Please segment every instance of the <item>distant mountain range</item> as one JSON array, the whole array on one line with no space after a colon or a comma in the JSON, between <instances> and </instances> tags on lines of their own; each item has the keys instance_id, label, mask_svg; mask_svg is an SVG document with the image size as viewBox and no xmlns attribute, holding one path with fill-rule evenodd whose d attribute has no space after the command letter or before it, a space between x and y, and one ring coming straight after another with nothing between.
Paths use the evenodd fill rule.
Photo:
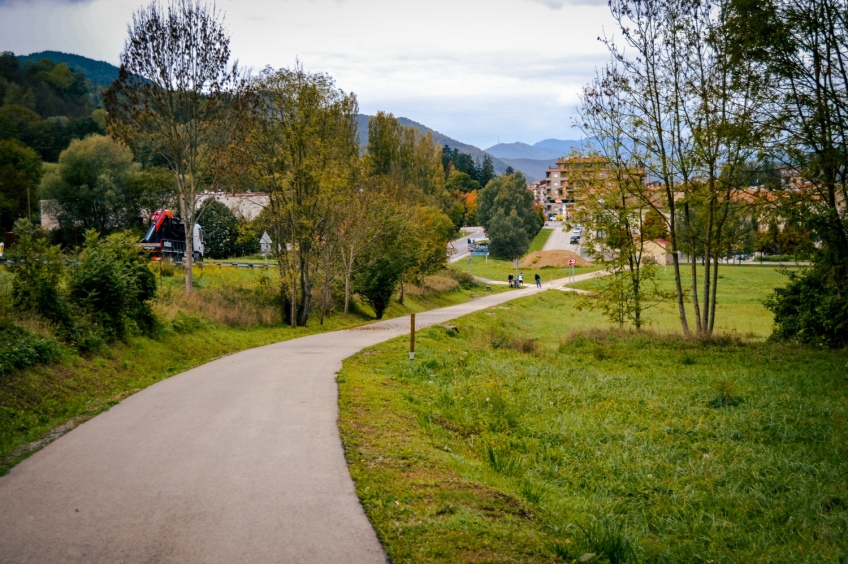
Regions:
<instances>
[{"instance_id":1,"label":"distant mountain range","mask_svg":"<svg viewBox=\"0 0 848 564\"><path fill-rule=\"evenodd\" d=\"M572 149L581 147L582 142L573 140L546 139L531 145L519 142L513 143L500 143L485 150L456 140L405 117L397 117L400 124L417 130L422 133L430 132L434 140L443 147L448 146L468 154L477 161L481 161L487 152L492 158L495 170L499 174L503 174L509 165L515 170L523 172L529 182L544 178L546 169L554 165L558 158L569 154ZM21 64L31 61L50 60L57 64L66 63L70 69L83 74L96 86L106 87L117 78L119 70L117 66L78 55L54 51L44 51L26 55L16 56ZM371 116L360 114L357 117L361 146L366 146L368 141L368 121Z\"/></svg>"},{"instance_id":2,"label":"distant mountain range","mask_svg":"<svg viewBox=\"0 0 848 564\"><path fill-rule=\"evenodd\" d=\"M485 150L486 152L512 167L523 172L529 181L540 180L546 176L546 170L554 165L556 160L571 153L574 149L578 150L583 146L583 141L570 140L547 139L536 143L532 146L522 142L508 143L500 143Z\"/></svg>"}]
</instances>

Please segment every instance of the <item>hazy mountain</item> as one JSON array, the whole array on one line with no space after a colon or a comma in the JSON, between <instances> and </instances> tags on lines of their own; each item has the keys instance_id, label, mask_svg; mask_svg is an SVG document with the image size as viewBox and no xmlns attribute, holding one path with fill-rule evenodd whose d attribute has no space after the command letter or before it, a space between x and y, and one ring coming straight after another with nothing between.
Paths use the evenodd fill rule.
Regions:
<instances>
[{"instance_id":1,"label":"hazy mountain","mask_svg":"<svg viewBox=\"0 0 848 564\"><path fill-rule=\"evenodd\" d=\"M475 161L482 162L485 152L477 147L463 143L429 128L421 124L404 117L397 117L398 121L402 126L413 128L422 133L430 132L432 134L434 141L438 142L442 147L448 146L452 149L455 148L462 152L470 155ZM358 122L358 129L360 140L360 146L365 147L368 142L368 122L371 116L360 114L357 116ZM502 174L506 169L508 165L500 159L495 156L490 154L495 170L498 174Z\"/></svg>"},{"instance_id":2,"label":"hazy mountain","mask_svg":"<svg viewBox=\"0 0 848 564\"><path fill-rule=\"evenodd\" d=\"M547 149L531 146L525 143L519 142L513 143L500 143L484 150L494 156L501 159L521 159L544 160L555 159L559 156Z\"/></svg>"},{"instance_id":3,"label":"hazy mountain","mask_svg":"<svg viewBox=\"0 0 848 564\"><path fill-rule=\"evenodd\" d=\"M547 169L555 165L555 159L500 159L505 163L517 171L521 171L529 182L533 182L545 178Z\"/></svg>"},{"instance_id":4,"label":"hazy mountain","mask_svg":"<svg viewBox=\"0 0 848 564\"><path fill-rule=\"evenodd\" d=\"M98 61L82 56L54 51L43 51L25 55L20 55L16 57L22 66L27 62L37 62L43 59L47 59L57 64L65 63L70 69L85 75L95 86L107 87L118 77L119 68L109 63Z\"/></svg>"},{"instance_id":5,"label":"hazy mountain","mask_svg":"<svg viewBox=\"0 0 848 564\"><path fill-rule=\"evenodd\" d=\"M544 150L556 155L556 158L569 155L573 149L580 150L584 142L577 140L548 139L535 143L533 147Z\"/></svg>"},{"instance_id":6,"label":"hazy mountain","mask_svg":"<svg viewBox=\"0 0 848 564\"><path fill-rule=\"evenodd\" d=\"M519 142L513 143L500 143L485 150L498 158L507 159L555 160L563 156L567 156L574 149L580 149L583 143L582 141L570 140L547 139L531 145Z\"/></svg>"}]
</instances>

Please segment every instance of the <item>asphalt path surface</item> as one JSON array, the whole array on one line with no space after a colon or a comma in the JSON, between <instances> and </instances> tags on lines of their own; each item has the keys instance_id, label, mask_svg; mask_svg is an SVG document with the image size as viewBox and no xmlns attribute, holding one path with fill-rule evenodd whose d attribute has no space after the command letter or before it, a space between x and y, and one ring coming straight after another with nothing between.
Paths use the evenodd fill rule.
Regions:
<instances>
[{"instance_id":1,"label":"asphalt path surface","mask_svg":"<svg viewBox=\"0 0 848 564\"><path fill-rule=\"evenodd\" d=\"M469 256L468 241L471 238L485 238L485 232L481 226L470 231L466 231L463 237L451 242L456 252L449 256L448 258L451 263L461 260Z\"/></svg>"},{"instance_id":2,"label":"asphalt path surface","mask_svg":"<svg viewBox=\"0 0 848 564\"><path fill-rule=\"evenodd\" d=\"M351 329L301 338L237 353L170 378L142 390L45 447L0 478L0 562L319 562L386 562L386 556L356 496L337 429L338 393L335 377L343 359L373 345L410 332L409 316ZM482 297L460 305L417 314L416 325L420 329L541 291L533 287ZM566 279L545 286L559 289Z\"/></svg>"}]
</instances>

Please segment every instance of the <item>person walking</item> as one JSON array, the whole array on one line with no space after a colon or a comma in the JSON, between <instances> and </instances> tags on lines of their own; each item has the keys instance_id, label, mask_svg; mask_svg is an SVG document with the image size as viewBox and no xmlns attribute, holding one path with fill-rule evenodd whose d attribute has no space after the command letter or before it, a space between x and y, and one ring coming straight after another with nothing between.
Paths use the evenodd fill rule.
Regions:
<instances>
[{"instance_id":1,"label":"person walking","mask_svg":"<svg viewBox=\"0 0 848 564\"><path fill-rule=\"evenodd\" d=\"M541 278L539 274L537 272L534 277L535 278L536 286L537 288L541 289L542 285L541 284Z\"/></svg>"},{"instance_id":2,"label":"person walking","mask_svg":"<svg viewBox=\"0 0 848 564\"><path fill-rule=\"evenodd\" d=\"M523 273L519 273L518 278L518 287L523 287Z\"/></svg>"},{"instance_id":3,"label":"person walking","mask_svg":"<svg viewBox=\"0 0 848 564\"><path fill-rule=\"evenodd\" d=\"M508 277L509 288L510 287L511 289L514 285L514 281L513 283L514 278L512 274L510 273Z\"/></svg>"}]
</instances>

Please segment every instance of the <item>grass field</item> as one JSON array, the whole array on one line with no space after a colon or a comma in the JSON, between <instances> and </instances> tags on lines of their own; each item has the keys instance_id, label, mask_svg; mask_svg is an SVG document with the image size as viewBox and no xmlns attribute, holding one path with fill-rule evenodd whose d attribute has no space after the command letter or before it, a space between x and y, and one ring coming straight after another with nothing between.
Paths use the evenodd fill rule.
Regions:
<instances>
[{"instance_id":1,"label":"grass field","mask_svg":"<svg viewBox=\"0 0 848 564\"><path fill-rule=\"evenodd\" d=\"M763 299L775 288L785 285L786 276L781 273L782 268L774 265L720 265L719 272L715 329L717 333L730 333L747 338L764 339L772 332L772 316L762 305ZM676 302L663 304L655 308L648 309L645 313L649 329L663 333L679 333L681 325ZM674 290L674 275L671 266L659 272L657 280L660 287L667 290ZM688 277L683 280L686 296L686 307L689 326L694 331L695 325L694 314L688 289L689 281ZM597 288L602 282L597 279L574 284L575 288L590 290ZM689 275L689 265L682 265L682 273L685 277ZM699 287L699 295L703 306L703 292ZM592 300L582 300L587 304Z\"/></svg>"},{"instance_id":2,"label":"grass field","mask_svg":"<svg viewBox=\"0 0 848 564\"><path fill-rule=\"evenodd\" d=\"M611 332L598 312L577 309L580 297L553 291L454 321L458 331L436 326L420 333L414 363L405 359L405 340L390 341L348 360L339 376L342 433L351 472L364 506L393 562L434 562L573 561L590 552L597 555L593 562L847 562L848 546L848 352L820 350L763 342L770 315L758 302L781 277L772 269L742 267L722 270L723 334L709 342L687 341L672 333L672 323L657 320L655 333Z\"/></svg>"}]
</instances>

